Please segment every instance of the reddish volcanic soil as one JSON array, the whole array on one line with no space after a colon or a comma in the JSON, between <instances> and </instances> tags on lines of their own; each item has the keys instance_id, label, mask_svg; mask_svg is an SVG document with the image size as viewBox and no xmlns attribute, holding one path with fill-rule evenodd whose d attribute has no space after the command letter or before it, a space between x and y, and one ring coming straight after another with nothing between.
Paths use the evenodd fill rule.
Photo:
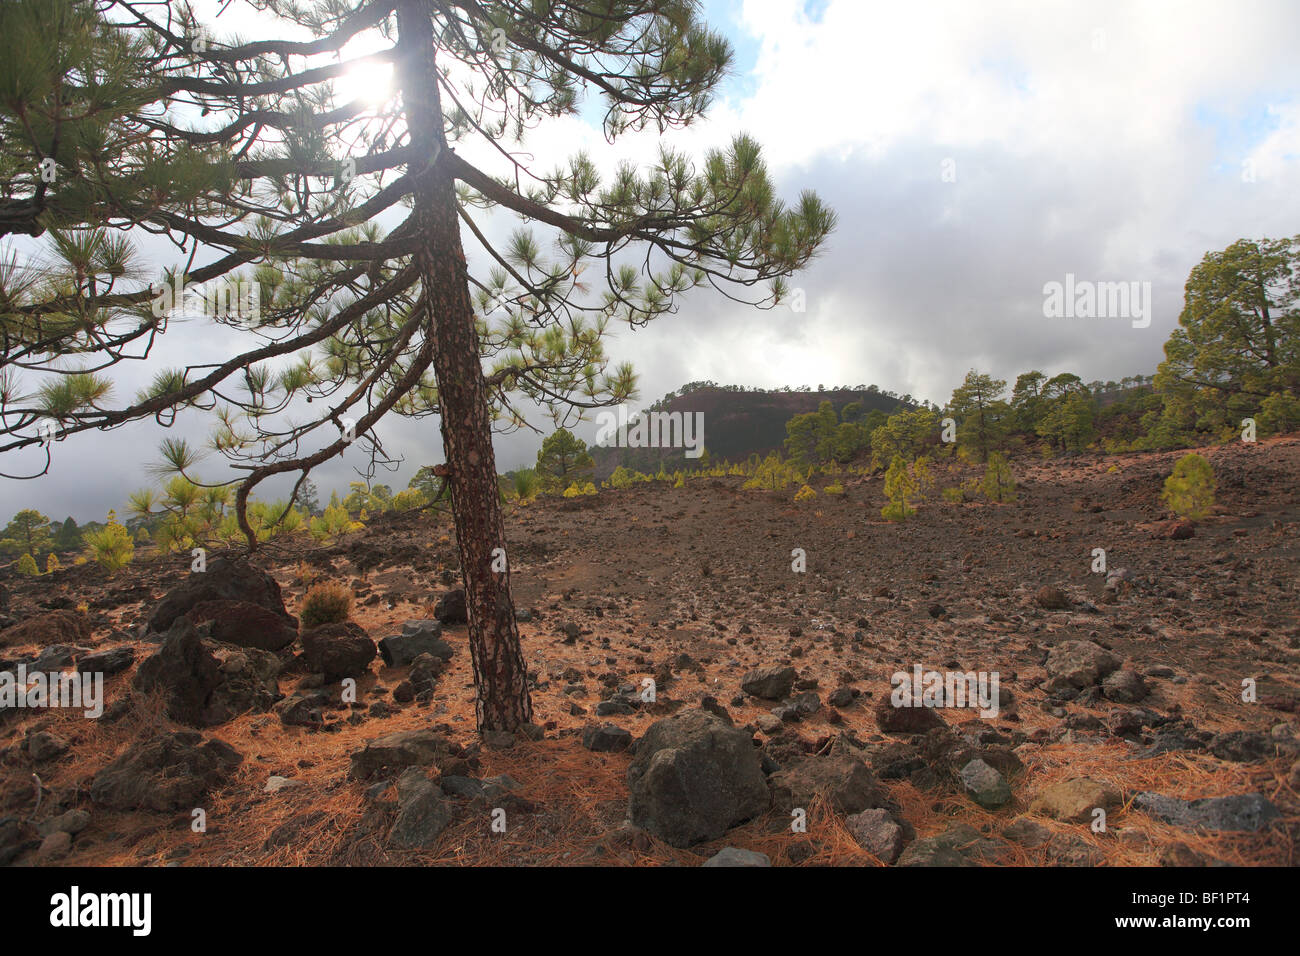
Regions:
<instances>
[{"instance_id":1,"label":"reddish volcanic soil","mask_svg":"<svg viewBox=\"0 0 1300 956\"><path fill-rule=\"evenodd\" d=\"M1300 817L1300 593L1300 438L1201 450L1216 469L1218 505L1185 541L1166 538L1160 488L1178 453L1014 463L1020 492L1015 504L925 502L915 517L894 525L881 519L882 479L843 478L847 493L794 504L792 495L742 490L740 478L690 480L684 489L655 483L510 508L507 547L517 608L533 612L520 626L542 738L489 749L474 734L471 668L463 624L443 631L456 650L429 703L395 703L392 692L408 671L375 661L359 685L359 706L328 711L325 729L284 726L274 713L248 713L202 732L230 743L245 759L203 802L207 832L193 833L190 813L117 812L96 806L89 797L90 778L137 738L173 725L153 698L129 693L132 673L157 646L140 640L140 627L157 601L189 572L189 556L143 557L111 579L90 565L35 579L8 576L9 616L21 623L49 607L88 605L91 648L135 644L136 666L106 680L107 701L130 698L121 716L100 723L61 711L12 711L0 716L0 815L38 823L72 809L86 810L90 820L68 847L23 850L15 864L693 864L728 846L764 851L777 864L878 864L853 838L842 816L823 803L809 808L807 833L792 833L788 814L773 810L711 842L680 850L625 824L630 753L594 753L582 745L583 728L613 722L638 738L657 720L711 698L760 743L779 735L784 747L819 753L841 734L861 746L897 816L921 839L963 822L994 842L982 864L1150 865L1160 863L1296 864ZM292 614L312 578L338 578L357 590L355 620L377 639L433 612L433 603L459 575L447 518L388 514L333 547L317 548L308 539L261 548L253 562L276 576ZM1014 800L1000 810L985 810L924 760L889 771L909 737L881 731L873 709L890 694L890 676L918 665L932 670L997 672L1013 701L991 720L969 711L939 711L948 724L1013 751L1023 767L1008 777ZM490 807L467 801L431 848L395 850L385 838L397 813L395 793L349 778L349 755L384 733L440 726L461 750L456 773L482 778L505 773L515 781L505 834L491 832ZM1046 654L1064 641L1093 641L1144 677L1146 697L1125 703L1096 692L1049 699ZM1258 793L1276 806L1281 818L1259 832L1199 831L1160 821L1134 803L1144 790L1186 799ZM1119 792L1103 833L1029 806L1047 787L1083 775ZM770 713L779 702L741 695L747 670L789 664L822 705L798 722L781 722ZM627 714L596 718L597 703L653 677L658 700ZM68 752L37 763L21 745L40 729L65 739ZM1092 568L1097 549L1132 578L1112 591ZM1021 816L1046 828L1044 841L1013 839L1006 829ZM9 647L0 630L0 658L40 651L40 647ZM264 793L270 776L290 777L296 785ZM806 552L806 573L792 571L792 550ZM939 472L940 487L975 475ZM284 675L278 687L290 694L302 674ZM1243 680L1258 688L1254 702L1243 702ZM44 790L36 809L33 772Z\"/></svg>"}]
</instances>

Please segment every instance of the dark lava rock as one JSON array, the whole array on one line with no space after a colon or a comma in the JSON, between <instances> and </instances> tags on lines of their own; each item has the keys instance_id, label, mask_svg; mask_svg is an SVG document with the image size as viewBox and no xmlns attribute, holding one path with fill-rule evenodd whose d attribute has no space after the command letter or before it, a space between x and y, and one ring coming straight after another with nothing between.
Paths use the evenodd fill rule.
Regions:
<instances>
[{"instance_id":1,"label":"dark lava rock","mask_svg":"<svg viewBox=\"0 0 1300 956\"><path fill-rule=\"evenodd\" d=\"M276 678L282 662L271 652L225 644L206 637L206 625L202 630L183 618L170 630L157 651L140 664L133 679L133 688L144 693L159 691L165 700L168 716L182 723L200 727L215 726L247 711L266 711L278 697Z\"/></svg>"},{"instance_id":2,"label":"dark lava rock","mask_svg":"<svg viewBox=\"0 0 1300 956\"><path fill-rule=\"evenodd\" d=\"M341 622L324 624L302 634L303 656L311 672L324 674L326 683L332 683L347 677L357 678L368 672L370 663L377 655L376 644L361 626L350 620Z\"/></svg>"},{"instance_id":3,"label":"dark lava rock","mask_svg":"<svg viewBox=\"0 0 1300 956\"><path fill-rule=\"evenodd\" d=\"M297 622L285 609L280 587L271 575L254 567L245 559L231 559L220 557L207 563L205 572L193 572L181 583L168 592L155 608L147 623L150 631L161 633L167 632L177 618L186 614L203 601L242 601L258 605L284 618L285 622L296 630Z\"/></svg>"},{"instance_id":4,"label":"dark lava rock","mask_svg":"<svg viewBox=\"0 0 1300 956\"><path fill-rule=\"evenodd\" d=\"M630 813L633 824L680 848L722 836L728 829L767 810L771 798L750 735L701 710L691 710L657 722L648 729L638 744L636 757L629 769Z\"/></svg>"},{"instance_id":5,"label":"dark lava rock","mask_svg":"<svg viewBox=\"0 0 1300 956\"><path fill-rule=\"evenodd\" d=\"M227 781L244 758L225 742L193 732L160 733L135 744L95 775L90 787L90 797L95 804L113 809L170 811L191 810L207 791Z\"/></svg>"}]
</instances>

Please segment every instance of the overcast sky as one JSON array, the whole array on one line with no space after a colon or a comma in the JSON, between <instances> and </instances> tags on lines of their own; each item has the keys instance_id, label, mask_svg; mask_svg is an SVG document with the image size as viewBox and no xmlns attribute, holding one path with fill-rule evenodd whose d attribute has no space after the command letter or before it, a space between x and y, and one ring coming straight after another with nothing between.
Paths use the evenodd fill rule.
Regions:
<instances>
[{"instance_id":1,"label":"overcast sky","mask_svg":"<svg viewBox=\"0 0 1300 956\"><path fill-rule=\"evenodd\" d=\"M1104 380L1154 371L1181 308L1183 283L1200 257L1240 239L1300 234L1300 70L1295 69L1300 7L1294 0L1155 3L938 2L878 3L859 0L716 0L704 6L736 48L736 68L705 122L670 137L695 156L745 130L758 138L784 198L813 187L838 213L839 225L819 259L791 283L806 294L806 313L744 309L705 289L688 297L679 313L608 340L612 360L631 360L639 373L641 405L693 379L760 386L870 384L943 403L971 366L1009 380L1029 368ZM0 519L32 505L54 518L98 519L150 479L143 473L165 433L151 421L57 444L51 474L33 482L0 481ZM1069 274L1083 281L1151 283L1151 325L1136 329L1128 318L1045 319L1043 286ZM605 169L622 157L653 157L658 135L629 136L610 150L599 129L577 118L550 123L534 132L528 147L546 169L585 146ZM441 460L437 422L386 422L379 434L407 464L384 481L403 488L417 466ZM179 364L201 347L221 348L219 337L195 323L169 330L158 365ZM529 432L498 440L498 469L503 471L532 462L540 440ZM357 477L345 460L314 472L322 497ZM117 397L127 399L159 365L124 372ZM211 422L183 419L176 431L202 439ZM516 222L490 223L491 235L505 235Z\"/></svg>"}]
</instances>

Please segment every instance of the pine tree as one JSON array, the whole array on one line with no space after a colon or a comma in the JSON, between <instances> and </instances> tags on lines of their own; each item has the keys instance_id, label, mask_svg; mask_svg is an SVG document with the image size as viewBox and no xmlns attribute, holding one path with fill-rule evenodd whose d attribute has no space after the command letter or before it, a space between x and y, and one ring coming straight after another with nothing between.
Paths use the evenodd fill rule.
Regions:
<instances>
[{"instance_id":1,"label":"pine tree","mask_svg":"<svg viewBox=\"0 0 1300 956\"><path fill-rule=\"evenodd\" d=\"M608 363L601 338L611 320L638 325L677 311L682 294L706 282L748 289L754 305L773 308L789 294L787 279L810 260L833 227L834 215L810 192L788 208L777 199L757 143L743 135L695 163L667 143L667 132L700 119L732 60L728 43L702 23L692 0L607 0L598 9L544 0L248 3L262 17L257 39L221 34L225 19L200 24L187 6L16 0L1 5L0 237L18 231L47 240L47 247L17 266L42 265L34 283L12 268L2 274L6 357L37 381L0 390L0 452L59 440L137 420L171 421L207 409L216 416L212 447L241 471L232 516L250 549L259 543L250 519L250 494L268 478L295 476L294 496L315 467L349 450L392 464L374 429L387 414L438 418L467 601L478 727L514 731L533 716L507 574L492 572L492 553L505 539L491 431L523 425L517 402L538 402L555 412L620 403L634 396L634 371ZM531 164L527 139L536 124L585 111L599 99L607 139L649 126L665 136L657 157L604 179L589 156ZM197 311L258 341L251 347L181 367L159 367L143 393L119 401L110 374L118 363L152 359L154 340ZM134 248L138 235L164 232L184 245L184 259L165 275L149 276ZM392 94L343 101L335 81L391 64ZM529 221L498 248L483 223L504 213ZM191 477L197 455L164 453L164 465Z\"/></svg>"},{"instance_id":2,"label":"pine tree","mask_svg":"<svg viewBox=\"0 0 1300 956\"><path fill-rule=\"evenodd\" d=\"M1010 465L1000 452L991 452L987 461L985 474L979 489L989 500L1000 503L1014 501L1016 497L1016 485Z\"/></svg>"}]
</instances>

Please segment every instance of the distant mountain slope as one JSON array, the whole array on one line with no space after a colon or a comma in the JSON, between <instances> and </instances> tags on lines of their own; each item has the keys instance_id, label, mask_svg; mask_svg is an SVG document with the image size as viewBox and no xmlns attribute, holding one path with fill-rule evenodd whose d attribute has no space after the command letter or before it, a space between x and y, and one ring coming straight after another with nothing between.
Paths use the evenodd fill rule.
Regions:
<instances>
[{"instance_id":1,"label":"distant mountain slope","mask_svg":"<svg viewBox=\"0 0 1300 956\"><path fill-rule=\"evenodd\" d=\"M741 391L726 387L702 386L651 406L654 410L672 413L703 413L704 445L713 460L741 461L756 453L760 455L783 449L787 422L793 415L816 411L822 401L830 401L838 415L844 406L855 401L862 403L866 412L877 410L890 413L901 405L913 407L901 399L873 389L840 389L821 391ZM670 470L688 461L682 449L629 448L592 446L591 452L596 463L595 478L605 480L619 464L648 474L657 471L661 462ZM689 464L693 468L699 463L691 460Z\"/></svg>"}]
</instances>

